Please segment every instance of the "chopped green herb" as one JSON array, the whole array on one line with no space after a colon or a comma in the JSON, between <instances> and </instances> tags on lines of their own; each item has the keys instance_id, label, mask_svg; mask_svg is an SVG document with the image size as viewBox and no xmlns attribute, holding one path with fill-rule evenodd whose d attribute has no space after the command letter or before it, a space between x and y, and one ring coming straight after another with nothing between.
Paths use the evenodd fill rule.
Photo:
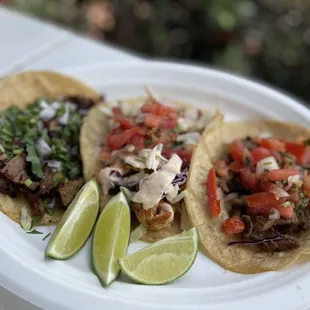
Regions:
<instances>
[{"instance_id":1,"label":"chopped green herb","mask_svg":"<svg viewBox=\"0 0 310 310\"><path fill-rule=\"evenodd\" d=\"M41 217L37 216L32 219L31 228L35 226L40 220L40 218Z\"/></svg>"},{"instance_id":2,"label":"chopped green herb","mask_svg":"<svg viewBox=\"0 0 310 310\"><path fill-rule=\"evenodd\" d=\"M41 164L40 159L37 154L35 147L33 144L28 144L27 147L27 151L28 155L26 159L27 159L27 161L31 163L31 166L33 174L40 178L44 177L43 176L43 173Z\"/></svg>"},{"instance_id":3,"label":"chopped green herb","mask_svg":"<svg viewBox=\"0 0 310 310\"><path fill-rule=\"evenodd\" d=\"M249 158L247 156L243 156L243 161L246 166L251 166L251 162Z\"/></svg>"},{"instance_id":4,"label":"chopped green herb","mask_svg":"<svg viewBox=\"0 0 310 310\"><path fill-rule=\"evenodd\" d=\"M32 185L33 183L33 181L29 178L25 180L24 185L28 187Z\"/></svg>"},{"instance_id":5,"label":"chopped green herb","mask_svg":"<svg viewBox=\"0 0 310 310\"><path fill-rule=\"evenodd\" d=\"M13 152L13 154L17 155L22 153L24 151L20 149L14 149Z\"/></svg>"},{"instance_id":6,"label":"chopped green herb","mask_svg":"<svg viewBox=\"0 0 310 310\"><path fill-rule=\"evenodd\" d=\"M297 203L295 207L295 211L298 213L303 211L306 207L307 208L309 202L309 198L304 198L300 199L298 203Z\"/></svg>"},{"instance_id":7,"label":"chopped green herb","mask_svg":"<svg viewBox=\"0 0 310 310\"><path fill-rule=\"evenodd\" d=\"M34 229L35 230L33 230L25 233L30 234L43 234L43 232L38 231Z\"/></svg>"},{"instance_id":8,"label":"chopped green herb","mask_svg":"<svg viewBox=\"0 0 310 310\"><path fill-rule=\"evenodd\" d=\"M151 145L152 143L152 139L147 139L145 142L145 146L147 146L147 147Z\"/></svg>"},{"instance_id":9,"label":"chopped green herb","mask_svg":"<svg viewBox=\"0 0 310 310\"><path fill-rule=\"evenodd\" d=\"M57 110L56 115L58 117L60 117L64 115L66 111L65 105L63 103L60 108Z\"/></svg>"},{"instance_id":10,"label":"chopped green herb","mask_svg":"<svg viewBox=\"0 0 310 310\"><path fill-rule=\"evenodd\" d=\"M51 234L52 233L48 233L47 236L46 234L42 240L43 241L47 239Z\"/></svg>"},{"instance_id":11,"label":"chopped green herb","mask_svg":"<svg viewBox=\"0 0 310 310\"><path fill-rule=\"evenodd\" d=\"M282 206L285 207L290 207L291 206L291 202L287 201L283 203Z\"/></svg>"}]
</instances>

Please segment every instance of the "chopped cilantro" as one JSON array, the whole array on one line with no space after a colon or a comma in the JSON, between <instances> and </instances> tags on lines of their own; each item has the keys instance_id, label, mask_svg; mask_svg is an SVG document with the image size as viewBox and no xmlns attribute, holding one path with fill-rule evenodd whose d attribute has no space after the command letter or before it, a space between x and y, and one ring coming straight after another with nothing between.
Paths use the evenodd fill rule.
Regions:
<instances>
[{"instance_id":1,"label":"chopped cilantro","mask_svg":"<svg viewBox=\"0 0 310 310\"><path fill-rule=\"evenodd\" d=\"M147 146L147 147L151 145L152 143L152 139L147 139L145 142L145 146Z\"/></svg>"},{"instance_id":2,"label":"chopped cilantro","mask_svg":"<svg viewBox=\"0 0 310 310\"><path fill-rule=\"evenodd\" d=\"M33 181L29 178L25 180L24 185L28 187L32 185L30 184L33 184Z\"/></svg>"},{"instance_id":3,"label":"chopped cilantro","mask_svg":"<svg viewBox=\"0 0 310 310\"><path fill-rule=\"evenodd\" d=\"M40 178L44 177L43 176L43 173L41 163L40 158L39 158L34 145L32 144L28 144L27 147L27 151L28 155L26 159L27 159L27 161L31 163L31 166L33 174Z\"/></svg>"},{"instance_id":4,"label":"chopped cilantro","mask_svg":"<svg viewBox=\"0 0 310 310\"><path fill-rule=\"evenodd\" d=\"M30 234L43 234L43 233L34 229L34 230L27 232L25 233Z\"/></svg>"},{"instance_id":5,"label":"chopped cilantro","mask_svg":"<svg viewBox=\"0 0 310 310\"><path fill-rule=\"evenodd\" d=\"M303 209L304 209L308 206L309 200L309 198L303 198L301 199L300 199L298 203L297 203L295 207L295 211L298 213L303 211Z\"/></svg>"},{"instance_id":6,"label":"chopped cilantro","mask_svg":"<svg viewBox=\"0 0 310 310\"><path fill-rule=\"evenodd\" d=\"M247 156L243 156L243 161L246 166L251 166L251 161Z\"/></svg>"},{"instance_id":7,"label":"chopped cilantro","mask_svg":"<svg viewBox=\"0 0 310 310\"><path fill-rule=\"evenodd\" d=\"M35 226L40 220L40 218L41 217L37 216L33 218L31 224L31 228Z\"/></svg>"},{"instance_id":8,"label":"chopped cilantro","mask_svg":"<svg viewBox=\"0 0 310 310\"><path fill-rule=\"evenodd\" d=\"M48 233L47 236L46 234L42 240L43 241L47 239L51 234L52 233Z\"/></svg>"}]
</instances>

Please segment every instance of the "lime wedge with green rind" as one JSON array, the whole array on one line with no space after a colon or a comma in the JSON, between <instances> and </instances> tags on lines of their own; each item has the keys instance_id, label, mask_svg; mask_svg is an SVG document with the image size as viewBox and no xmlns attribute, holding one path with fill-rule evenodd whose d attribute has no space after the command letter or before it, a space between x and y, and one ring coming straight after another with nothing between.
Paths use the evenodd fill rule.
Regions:
<instances>
[{"instance_id":1,"label":"lime wedge with green rind","mask_svg":"<svg viewBox=\"0 0 310 310\"><path fill-rule=\"evenodd\" d=\"M92 245L92 256L93 268L100 281L103 286L107 286L120 274L120 268L118 263L118 259L124 256L126 253L129 241L130 231L130 210L127 199L122 191L111 198L102 211L95 227Z\"/></svg>"},{"instance_id":2,"label":"lime wedge with green rind","mask_svg":"<svg viewBox=\"0 0 310 310\"><path fill-rule=\"evenodd\" d=\"M63 215L47 246L46 255L53 258L64 260L74 255L85 243L90 235L98 215L99 209L99 191L97 183L93 180L90 180L82 187L69 206Z\"/></svg>"},{"instance_id":3,"label":"lime wedge with green rind","mask_svg":"<svg viewBox=\"0 0 310 310\"><path fill-rule=\"evenodd\" d=\"M157 242L135 253L125 256L119 260L119 263L123 272L133 280L141 284L154 285L169 283L179 278L189 270L195 261L198 251L198 236L196 228L193 228L181 234L170 237Z\"/></svg>"}]
</instances>

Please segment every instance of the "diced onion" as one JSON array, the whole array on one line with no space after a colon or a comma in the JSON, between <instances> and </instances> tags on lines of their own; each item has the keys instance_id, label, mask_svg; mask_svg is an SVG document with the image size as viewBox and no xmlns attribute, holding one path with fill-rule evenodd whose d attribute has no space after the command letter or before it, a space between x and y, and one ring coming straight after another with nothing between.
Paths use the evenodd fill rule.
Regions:
<instances>
[{"instance_id":1,"label":"diced onion","mask_svg":"<svg viewBox=\"0 0 310 310\"><path fill-rule=\"evenodd\" d=\"M197 144L198 141L200 137L200 134L197 132L190 132L188 133L180 134L177 139L178 142L184 142L186 144Z\"/></svg>"},{"instance_id":2,"label":"diced onion","mask_svg":"<svg viewBox=\"0 0 310 310\"><path fill-rule=\"evenodd\" d=\"M36 146L36 148L40 156L44 157L44 156L48 155L51 151L51 149L47 142L42 138L41 138L37 141Z\"/></svg>"},{"instance_id":3,"label":"diced onion","mask_svg":"<svg viewBox=\"0 0 310 310\"><path fill-rule=\"evenodd\" d=\"M58 123L62 125L67 125L69 120L70 112L70 104L66 103L65 106L65 111L63 115L57 118Z\"/></svg>"},{"instance_id":4,"label":"diced onion","mask_svg":"<svg viewBox=\"0 0 310 310\"><path fill-rule=\"evenodd\" d=\"M280 212L276 209L272 208L270 212L269 219L270 220L275 220L280 218Z\"/></svg>"},{"instance_id":5,"label":"diced onion","mask_svg":"<svg viewBox=\"0 0 310 310\"><path fill-rule=\"evenodd\" d=\"M231 192L233 193L230 193L224 196L224 201L227 202L228 202L239 197L238 193Z\"/></svg>"},{"instance_id":6,"label":"diced onion","mask_svg":"<svg viewBox=\"0 0 310 310\"><path fill-rule=\"evenodd\" d=\"M285 190L289 190L293 185L297 185L299 187L304 183L301 180L301 176L299 175L295 175L293 176L289 176L288 179L288 184L285 188Z\"/></svg>"},{"instance_id":7,"label":"diced onion","mask_svg":"<svg viewBox=\"0 0 310 310\"><path fill-rule=\"evenodd\" d=\"M40 119L46 122L47 121L51 120L55 115L57 111L52 108L46 103L42 105L41 106L42 109L39 114Z\"/></svg>"},{"instance_id":8,"label":"diced onion","mask_svg":"<svg viewBox=\"0 0 310 310\"><path fill-rule=\"evenodd\" d=\"M218 200L222 200L223 196L223 195L222 191L220 187L218 187L216 193L216 199Z\"/></svg>"},{"instance_id":9,"label":"diced onion","mask_svg":"<svg viewBox=\"0 0 310 310\"><path fill-rule=\"evenodd\" d=\"M47 161L46 162L48 167L52 168L59 169L61 168L62 164L60 161L54 160L49 160Z\"/></svg>"},{"instance_id":10,"label":"diced onion","mask_svg":"<svg viewBox=\"0 0 310 310\"><path fill-rule=\"evenodd\" d=\"M274 194L276 194L274 195L280 198L287 197L290 195L286 192L286 191L279 187L276 187L270 190L270 192Z\"/></svg>"},{"instance_id":11,"label":"diced onion","mask_svg":"<svg viewBox=\"0 0 310 310\"><path fill-rule=\"evenodd\" d=\"M256 170L256 175L258 176L267 171L276 170L274 169L279 169L278 163L277 163L276 159L272 156L265 158L261 160L257 163Z\"/></svg>"}]
</instances>

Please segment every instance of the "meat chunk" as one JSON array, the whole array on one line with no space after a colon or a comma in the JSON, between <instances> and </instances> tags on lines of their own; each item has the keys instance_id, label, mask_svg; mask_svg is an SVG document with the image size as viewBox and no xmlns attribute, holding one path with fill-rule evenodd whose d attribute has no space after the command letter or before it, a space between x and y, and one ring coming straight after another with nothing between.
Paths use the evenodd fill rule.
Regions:
<instances>
[{"instance_id":1,"label":"meat chunk","mask_svg":"<svg viewBox=\"0 0 310 310\"><path fill-rule=\"evenodd\" d=\"M262 250L266 252L277 252L288 251L296 249L300 247L300 243L299 242L296 238L289 236L283 236L283 238L278 240L272 240L261 244Z\"/></svg>"},{"instance_id":2,"label":"meat chunk","mask_svg":"<svg viewBox=\"0 0 310 310\"><path fill-rule=\"evenodd\" d=\"M64 99L64 101L69 101L77 105L79 109L89 109L96 104L95 101L89 98L84 97L80 96L66 96Z\"/></svg>"},{"instance_id":3,"label":"meat chunk","mask_svg":"<svg viewBox=\"0 0 310 310\"><path fill-rule=\"evenodd\" d=\"M32 218L38 217L41 218L43 217L45 213L44 208L44 203L42 199L36 194L32 194L28 192L27 191L26 195L30 203L30 213Z\"/></svg>"},{"instance_id":4,"label":"meat chunk","mask_svg":"<svg viewBox=\"0 0 310 310\"><path fill-rule=\"evenodd\" d=\"M43 174L45 174L44 175L40 182L40 188L39 193L40 195L44 195L48 194L53 187L53 177L54 173L52 172L50 168L46 167L45 166Z\"/></svg>"},{"instance_id":5,"label":"meat chunk","mask_svg":"<svg viewBox=\"0 0 310 310\"><path fill-rule=\"evenodd\" d=\"M239 176L234 176L233 178L229 179L226 183L228 190L228 192L232 192L237 193L241 196L250 194L250 191L246 189L243 185Z\"/></svg>"},{"instance_id":6,"label":"meat chunk","mask_svg":"<svg viewBox=\"0 0 310 310\"><path fill-rule=\"evenodd\" d=\"M68 206L74 198L75 196L84 184L84 182L83 178L78 178L80 179L71 180L66 183L59 188L59 192L64 206Z\"/></svg>"},{"instance_id":7,"label":"meat chunk","mask_svg":"<svg viewBox=\"0 0 310 310\"><path fill-rule=\"evenodd\" d=\"M1 170L1 172L6 178L15 183L22 184L28 179L28 175L26 169L26 164L27 164L25 155L21 154L19 154L12 158Z\"/></svg>"},{"instance_id":8,"label":"meat chunk","mask_svg":"<svg viewBox=\"0 0 310 310\"><path fill-rule=\"evenodd\" d=\"M0 192L9 195L11 197L16 197L16 192L17 188L16 184L15 184L11 181L4 177L5 176L0 175Z\"/></svg>"}]
</instances>

